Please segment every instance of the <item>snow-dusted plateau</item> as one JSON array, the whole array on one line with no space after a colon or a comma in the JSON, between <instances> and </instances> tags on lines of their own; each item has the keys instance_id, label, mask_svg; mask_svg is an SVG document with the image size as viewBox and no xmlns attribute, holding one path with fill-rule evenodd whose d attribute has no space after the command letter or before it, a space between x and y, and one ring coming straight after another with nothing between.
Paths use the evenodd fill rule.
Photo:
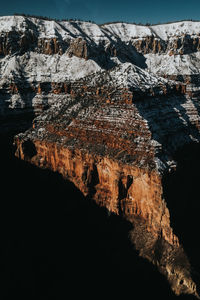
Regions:
<instances>
[{"instance_id":1,"label":"snow-dusted plateau","mask_svg":"<svg viewBox=\"0 0 200 300\"><path fill-rule=\"evenodd\" d=\"M178 231L171 227L175 224L174 213L174 204L167 201L166 183L173 179L181 166L180 157L185 157L186 149L188 158L193 156L194 147L198 147L200 139L200 22L187 21L149 26L121 23L113 23L98 25L90 22L76 21L57 21L21 16L0 17L0 133L6 135L15 133L14 141L16 149L16 156L41 168L47 168L61 173L64 178L73 182L85 196L89 196L100 206L130 222L132 228L129 234L130 240L141 256L152 262L168 280L175 294L190 294L198 297L199 283L193 275L193 267L184 248L184 242ZM180 211L194 201L193 196L188 197L183 204L181 193L173 200ZM24 132L31 121L31 127Z\"/></svg>"}]
</instances>

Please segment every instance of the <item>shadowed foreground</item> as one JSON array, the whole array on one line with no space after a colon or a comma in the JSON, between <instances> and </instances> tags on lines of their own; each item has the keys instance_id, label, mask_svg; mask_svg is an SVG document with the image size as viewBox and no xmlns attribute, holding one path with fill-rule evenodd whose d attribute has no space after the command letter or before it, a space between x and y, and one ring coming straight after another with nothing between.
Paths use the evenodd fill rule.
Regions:
<instances>
[{"instance_id":1,"label":"shadowed foreground","mask_svg":"<svg viewBox=\"0 0 200 300\"><path fill-rule=\"evenodd\" d=\"M2 176L1 183L1 240L0 249L1 279L2 287L1 292L5 299L9 299L18 295L27 299L33 298L38 299L66 299L69 295L93 298L94 299L98 296L105 298L115 297L121 295L125 299L133 298L148 299L152 297L158 297L164 299L178 299L171 291L167 282L154 266L138 256L128 240L129 223L114 215L108 216L106 210L99 208L89 199L84 198L80 192L70 183L63 180L61 176L55 173L39 169L15 158L10 150L9 140L1 140L1 172ZM193 299L193 296L180 296L179 299Z\"/></svg>"},{"instance_id":2,"label":"shadowed foreground","mask_svg":"<svg viewBox=\"0 0 200 300\"><path fill-rule=\"evenodd\" d=\"M200 259L199 255L200 251L199 236L200 219L199 218L200 205L199 192L199 179L200 159L199 154L200 148L200 144L188 144L176 153L177 167L176 171L173 172L164 177L163 182L163 190L165 199L170 212L171 219L171 223L175 233L179 238L187 254L194 269L194 273L193 275L197 285L198 290L200 290Z\"/></svg>"}]
</instances>

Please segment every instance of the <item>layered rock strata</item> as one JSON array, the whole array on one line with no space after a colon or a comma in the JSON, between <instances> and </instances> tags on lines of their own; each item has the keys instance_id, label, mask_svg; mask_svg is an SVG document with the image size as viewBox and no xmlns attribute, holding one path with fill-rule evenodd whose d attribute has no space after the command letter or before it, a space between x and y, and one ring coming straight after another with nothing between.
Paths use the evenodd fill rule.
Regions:
<instances>
[{"instance_id":1,"label":"layered rock strata","mask_svg":"<svg viewBox=\"0 0 200 300\"><path fill-rule=\"evenodd\" d=\"M135 96L141 88L141 78L147 78L147 73L151 72L151 77L155 76L155 82L160 76L177 81L177 88L183 82L182 88L192 96L199 97L199 69L200 65L199 50L199 23L189 21L151 26L146 26L122 23L105 24L100 26L93 23L76 21L49 21L35 18L18 16L0 17L0 74L1 78L0 85L1 90L0 118L18 113L24 115L24 111L37 114L54 102L53 98L55 93L65 93L69 91L69 85L86 77L98 72L103 72L99 78L104 76L104 72L115 70L114 78L118 77L117 67L122 67L124 63L141 68L134 71L136 75L140 74L138 81L130 83L138 86L135 90ZM153 83L152 77L149 87L149 94L154 93ZM123 72L128 72L124 68Z\"/></svg>"},{"instance_id":2,"label":"layered rock strata","mask_svg":"<svg viewBox=\"0 0 200 300\"><path fill-rule=\"evenodd\" d=\"M192 141L199 140L200 119L199 114L200 110L199 103L183 95L149 97L132 101L118 101L113 97L111 101L85 93L85 96L76 96L60 101L34 120L32 129L15 137L16 153L18 157L43 168L49 168L60 173L75 184L84 194L93 198L99 206L105 207L110 211L123 216L134 226L130 234L130 238L142 256L147 258L159 266L160 270L166 275L175 293L189 293L197 295L196 286L192 279L190 272L190 264L181 246L170 225L170 216L166 203L163 198L162 183L162 174L176 168L176 162L172 157L177 148Z\"/></svg>"},{"instance_id":3,"label":"layered rock strata","mask_svg":"<svg viewBox=\"0 0 200 300\"><path fill-rule=\"evenodd\" d=\"M36 18L14 16L0 18L0 133L9 133L14 128L23 131L34 117L32 128L15 137L16 156L42 168L48 168L58 172L71 181L86 195L111 212L123 217L131 223L130 239L141 255L153 262L168 279L174 292L178 295L182 293L197 295L197 286L192 277L191 265L181 245L170 224L170 213L163 195L162 179L164 175L174 171L177 165L175 152L187 144L200 142L200 110L198 98L200 91L200 51L199 23L189 21L151 26L146 26L122 23L115 23L100 25L87 22L73 21L49 21Z\"/></svg>"}]
</instances>

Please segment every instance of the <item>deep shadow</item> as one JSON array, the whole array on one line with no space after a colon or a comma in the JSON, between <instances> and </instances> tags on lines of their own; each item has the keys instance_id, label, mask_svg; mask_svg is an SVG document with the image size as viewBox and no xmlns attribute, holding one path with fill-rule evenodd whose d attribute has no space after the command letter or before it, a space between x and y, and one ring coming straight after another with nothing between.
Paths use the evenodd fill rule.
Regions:
<instances>
[{"instance_id":1,"label":"deep shadow","mask_svg":"<svg viewBox=\"0 0 200 300\"><path fill-rule=\"evenodd\" d=\"M117 40L111 40L111 46L110 50L109 47L105 52L105 45L99 45L98 48L95 44L91 46L91 45L88 46L90 51L90 58L96 62L100 67L106 70L109 70L119 65L110 58L117 57L120 62L123 63L131 63L143 69L147 69L146 59L143 54L138 52L136 48L129 42L128 44L119 39ZM116 53L112 53L115 49Z\"/></svg>"},{"instance_id":2,"label":"deep shadow","mask_svg":"<svg viewBox=\"0 0 200 300\"><path fill-rule=\"evenodd\" d=\"M91 198L95 195L96 191L95 185L96 186L99 182L99 177L97 167L94 163L93 167L93 171L92 169L90 176L91 176L90 182L88 184L89 191L89 195L87 195Z\"/></svg>"},{"instance_id":3,"label":"deep shadow","mask_svg":"<svg viewBox=\"0 0 200 300\"><path fill-rule=\"evenodd\" d=\"M152 138L161 144L160 150L158 149L157 155L165 164L167 160L175 160L178 164L177 169L164 176L163 181L163 192L170 214L172 228L182 244L194 269L193 279L197 284L200 283L200 279L198 274L200 274L200 264L199 253L200 249L198 237L198 233L200 224L199 219L199 212L200 206L198 185L199 178L198 174L200 165L199 150L200 148L198 144L194 144L193 137L200 142L200 134L198 128L192 123L188 113L189 109L196 109L199 116L200 108L198 101L193 101L193 105L186 110L186 103L188 99L183 95L175 94L167 97L153 98L145 102L141 101L136 102L136 106L141 116L148 121L148 125L152 135Z\"/></svg>"},{"instance_id":4,"label":"deep shadow","mask_svg":"<svg viewBox=\"0 0 200 300\"><path fill-rule=\"evenodd\" d=\"M147 68L146 59L144 55L142 53L138 52L134 45L133 46L131 42L127 43L123 42L123 44L121 40L118 40L115 44L116 49L120 49L121 50L116 52L118 52L118 59L123 63L129 62L143 69L145 69Z\"/></svg>"},{"instance_id":5,"label":"deep shadow","mask_svg":"<svg viewBox=\"0 0 200 300\"><path fill-rule=\"evenodd\" d=\"M127 196L128 191L133 182L133 178L130 174L129 176L128 174L127 179L126 185L123 184L122 179L119 180L118 186L119 196L118 195L119 200L125 199Z\"/></svg>"},{"instance_id":6,"label":"deep shadow","mask_svg":"<svg viewBox=\"0 0 200 300\"><path fill-rule=\"evenodd\" d=\"M138 256L129 241L128 235L131 225L116 215L108 216L107 211L96 206L94 202L84 196L75 188L73 184L63 179L59 174L37 168L18 159L13 156L12 139L5 139L1 141L1 190L1 238L0 249L1 269L2 299L10 299L18 295L27 299L64 299L73 295L73 299L77 297L95 299L99 297L112 299L120 295L124 299L149 299L155 297L162 299L176 299L164 277L160 275L155 267ZM179 299L193 299L185 296Z\"/></svg>"},{"instance_id":7,"label":"deep shadow","mask_svg":"<svg viewBox=\"0 0 200 300\"><path fill-rule=\"evenodd\" d=\"M115 36L113 39L107 32L107 30L101 29L106 37L110 42L110 46L107 47L104 40L97 44L94 41L90 36L83 31L80 25L76 22L71 22L74 28L80 33L82 38L87 42L88 57L93 60L102 68L106 70L109 70L119 65L110 58L117 57L121 63L127 62L132 63L137 66L144 69L147 68L146 59L143 54L138 52L131 42L128 43ZM63 25L59 23L59 25Z\"/></svg>"},{"instance_id":8,"label":"deep shadow","mask_svg":"<svg viewBox=\"0 0 200 300\"><path fill-rule=\"evenodd\" d=\"M34 144L31 140L27 140L23 142L22 145L23 152L26 158L27 156L30 159L37 154L36 148Z\"/></svg>"},{"instance_id":9,"label":"deep shadow","mask_svg":"<svg viewBox=\"0 0 200 300\"><path fill-rule=\"evenodd\" d=\"M199 235L200 221L199 215L200 211L199 177L200 163L200 145L192 143L183 147L178 151L176 152L175 157L178 163L176 171L173 172L164 176L163 181L163 187L164 197L167 202L167 205L170 211L171 223L175 233L179 238L194 268L194 275L196 275L198 281L200 284L200 277L196 274L200 274L200 259L199 255L200 251Z\"/></svg>"},{"instance_id":10,"label":"deep shadow","mask_svg":"<svg viewBox=\"0 0 200 300\"><path fill-rule=\"evenodd\" d=\"M200 141L200 133L196 126L190 121L189 115L184 106L188 100L186 96L179 93L175 93L167 96L153 97L146 100L148 101L141 100L134 102L137 108L139 113L148 123L149 130L151 130L152 138L158 142L162 145L161 153L159 153L161 159L166 159L166 155L172 158L175 150L179 147L192 142L191 136L196 139ZM196 100L193 104L199 115L200 113L200 107Z\"/></svg>"}]
</instances>

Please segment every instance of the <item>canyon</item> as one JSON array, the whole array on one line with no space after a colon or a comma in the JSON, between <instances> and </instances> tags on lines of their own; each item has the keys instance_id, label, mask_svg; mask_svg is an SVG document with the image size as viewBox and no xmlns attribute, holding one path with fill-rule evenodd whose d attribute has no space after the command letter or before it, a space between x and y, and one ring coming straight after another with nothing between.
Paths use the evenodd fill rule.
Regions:
<instances>
[{"instance_id":1,"label":"canyon","mask_svg":"<svg viewBox=\"0 0 200 300\"><path fill-rule=\"evenodd\" d=\"M74 21L49 21L36 18L18 16L0 17L0 120L1 126L0 131L1 135L14 135L15 156L42 169L47 169L61 174L64 179L72 182L82 193L108 212L130 223L129 240L141 257L153 263L167 279L175 295L189 294L199 298L199 283L194 275L193 266L184 248L182 239L174 230L176 222L170 209L174 206L167 202L166 187L166 178L174 178L180 168L179 152L187 147L199 146L200 137L200 75L199 71L200 61L200 23L189 21L149 26L121 23L115 23L99 25L90 22ZM178 194L174 201L181 212L181 199Z\"/></svg>"}]
</instances>

